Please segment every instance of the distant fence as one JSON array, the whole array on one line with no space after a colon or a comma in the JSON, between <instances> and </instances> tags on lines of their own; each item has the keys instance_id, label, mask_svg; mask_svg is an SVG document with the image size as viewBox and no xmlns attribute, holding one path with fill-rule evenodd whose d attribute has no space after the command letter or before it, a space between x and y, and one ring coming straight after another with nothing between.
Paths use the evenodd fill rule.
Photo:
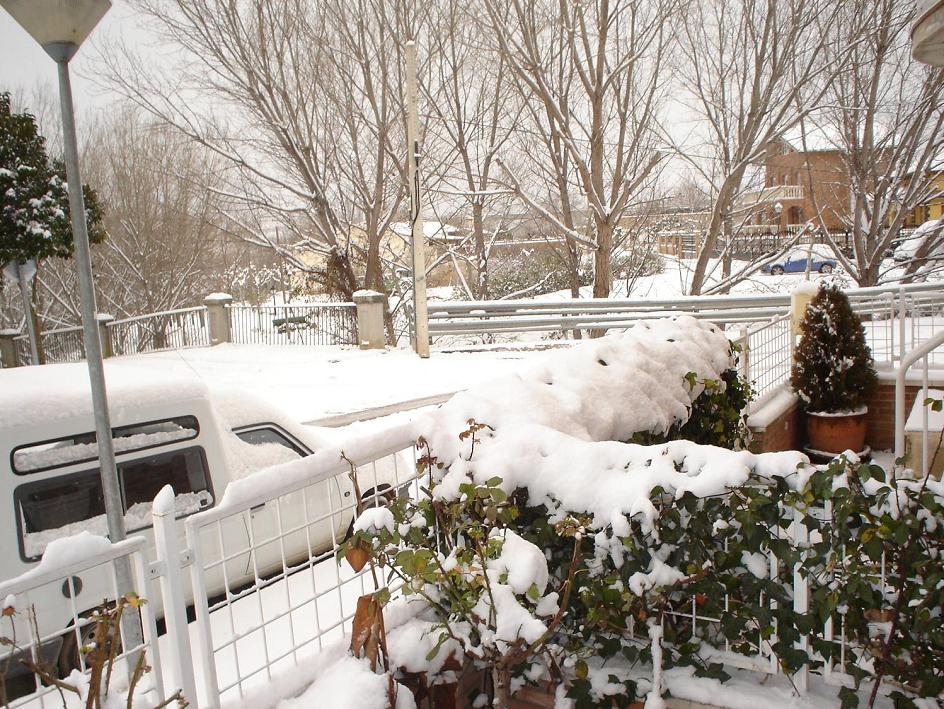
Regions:
<instances>
[{"instance_id":1,"label":"distant fence","mask_svg":"<svg viewBox=\"0 0 944 709\"><path fill-rule=\"evenodd\" d=\"M243 344L289 345L358 345L357 306L353 303L327 303L319 304L266 306L238 305L226 306L223 311L229 323L229 330L222 340ZM134 354L208 346L214 343L208 308L204 305L100 322L100 332L105 356ZM82 360L85 356L82 328L75 326L41 332L41 349L46 363L73 362ZM14 366L26 366L32 362L28 335L22 334L11 338L16 361Z\"/></svg>"},{"instance_id":2,"label":"distant fence","mask_svg":"<svg viewBox=\"0 0 944 709\"><path fill-rule=\"evenodd\" d=\"M283 305L264 306L228 305L232 332L232 341L236 343L280 345L287 344L318 345L348 345L357 344L357 313L355 303L332 303L325 304Z\"/></svg>"},{"instance_id":3,"label":"distant fence","mask_svg":"<svg viewBox=\"0 0 944 709\"><path fill-rule=\"evenodd\" d=\"M107 325L112 354L119 355L206 346L210 344L205 307L200 306L111 321Z\"/></svg>"}]
</instances>

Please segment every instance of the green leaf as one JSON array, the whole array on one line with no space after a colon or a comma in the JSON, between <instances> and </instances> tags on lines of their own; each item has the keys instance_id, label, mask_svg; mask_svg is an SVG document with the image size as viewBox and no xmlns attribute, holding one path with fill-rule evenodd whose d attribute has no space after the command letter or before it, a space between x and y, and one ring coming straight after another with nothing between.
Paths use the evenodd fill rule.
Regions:
<instances>
[{"instance_id":1,"label":"green leaf","mask_svg":"<svg viewBox=\"0 0 944 709\"><path fill-rule=\"evenodd\" d=\"M540 597L540 593L538 587L533 583L526 592L527 597L533 601L537 601Z\"/></svg>"}]
</instances>

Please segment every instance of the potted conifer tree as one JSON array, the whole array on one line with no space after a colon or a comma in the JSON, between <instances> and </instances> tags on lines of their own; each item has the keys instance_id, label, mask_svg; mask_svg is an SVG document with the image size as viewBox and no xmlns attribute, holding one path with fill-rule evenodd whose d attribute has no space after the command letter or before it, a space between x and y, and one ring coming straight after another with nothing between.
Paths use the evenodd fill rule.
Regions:
<instances>
[{"instance_id":1,"label":"potted conifer tree","mask_svg":"<svg viewBox=\"0 0 944 709\"><path fill-rule=\"evenodd\" d=\"M810 303L800 324L801 338L796 350L792 373L792 387L800 398L806 414L807 430L810 448L817 451L836 454L849 450L857 452L864 450L866 429L867 400L877 384L877 378L861 319L853 312L847 296L835 285L828 285L821 288Z\"/></svg>"}]
</instances>

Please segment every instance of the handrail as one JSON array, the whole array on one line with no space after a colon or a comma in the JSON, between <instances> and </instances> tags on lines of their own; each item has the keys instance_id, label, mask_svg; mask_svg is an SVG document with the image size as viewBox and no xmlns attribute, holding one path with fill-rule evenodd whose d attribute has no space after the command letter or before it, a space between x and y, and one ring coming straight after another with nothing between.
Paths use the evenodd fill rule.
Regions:
<instances>
[{"instance_id":1,"label":"handrail","mask_svg":"<svg viewBox=\"0 0 944 709\"><path fill-rule=\"evenodd\" d=\"M733 309L740 307L753 310L759 305L766 307L785 307L790 305L790 294L766 295L687 296L671 299L611 299L607 298L587 299L527 300L429 302L430 317L441 319L470 314L474 311L482 311L480 315L546 312L610 310L621 311L687 309L694 305L702 308ZM846 294L853 302L887 294L934 292L941 292L942 283L934 282L889 286L878 286L847 290Z\"/></svg>"},{"instance_id":2,"label":"handrail","mask_svg":"<svg viewBox=\"0 0 944 709\"><path fill-rule=\"evenodd\" d=\"M901 363L896 370L895 399L895 458L898 459L904 456L905 452L904 437L905 413L905 380L907 372L914 363L934 350L944 344L944 332L941 332L913 349L901 359Z\"/></svg>"},{"instance_id":3,"label":"handrail","mask_svg":"<svg viewBox=\"0 0 944 709\"><path fill-rule=\"evenodd\" d=\"M114 327L121 324L130 323L157 317L164 317L202 311L206 311L206 306L195 306L191 307L145 314L122 319L117 319L107 323L107 327Z\"/></svg>"}]
</instances>

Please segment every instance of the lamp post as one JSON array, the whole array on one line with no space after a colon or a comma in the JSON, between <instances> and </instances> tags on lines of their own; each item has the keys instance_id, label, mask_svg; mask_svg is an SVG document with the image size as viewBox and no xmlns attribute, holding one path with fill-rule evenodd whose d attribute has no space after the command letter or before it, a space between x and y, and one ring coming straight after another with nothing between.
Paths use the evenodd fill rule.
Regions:
<instances>
[{"instance_id":1,"label":"lamp post","mask_svg":"<svg viewBox=\"0 0 944 709\"><path fill-rule=\"evenodd\" d=\"M58 72L68 193L75 251L74 256L80 294L84 344L90 381L101 476L109 537L113 543L126 538L107 403L100 337L96 319L96 307L86 217L79 166L71 85L68 64L81 45L111 6L110 0L0 0L0 4L43 48L56 61ZM132 590L130 565L116 564L120 592Z\"/></svg>"}]
</instances>

